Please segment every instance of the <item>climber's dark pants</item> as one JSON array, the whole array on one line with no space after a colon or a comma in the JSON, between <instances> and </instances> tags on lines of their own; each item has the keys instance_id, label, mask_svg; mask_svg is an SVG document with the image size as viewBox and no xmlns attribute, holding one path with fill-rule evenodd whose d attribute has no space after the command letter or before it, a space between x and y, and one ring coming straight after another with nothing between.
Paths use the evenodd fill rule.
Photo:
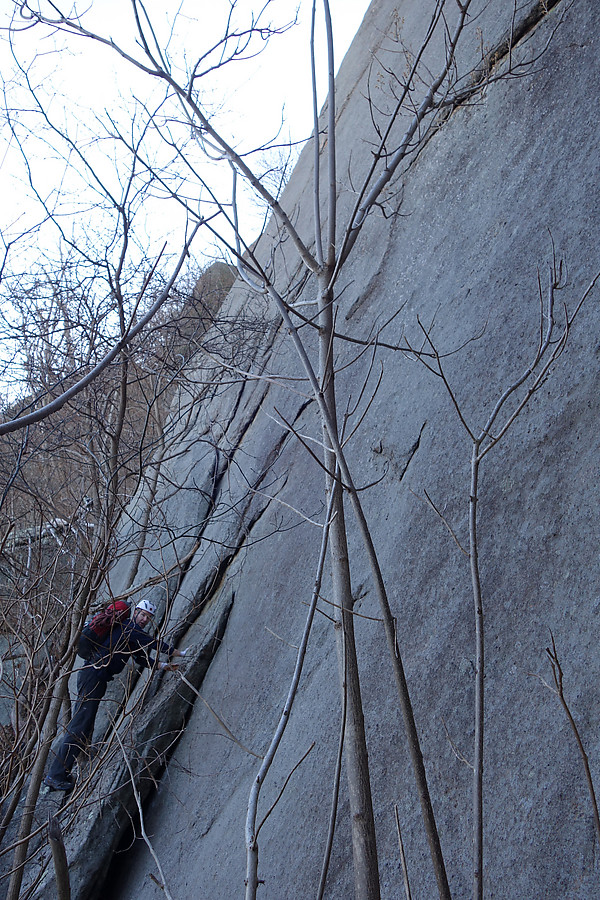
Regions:
<instances>
[{"instance_id":1,"label":"climber's dark pants","mask_svg":"<svg viewBox=\"0 0 600 900\"><path fill-rule=\"evenodd\" d=\"M63 778L69 774L76 758L79 754L92 739L95 720L100 701L104 696L108 683L104 673L100 674L90 664L78 671L77 682L77 697L72 718L67 727L65 735L59 747L55 753L55 757L49 769L48 775L54 778Z\"/></svg>"}]
</instances>

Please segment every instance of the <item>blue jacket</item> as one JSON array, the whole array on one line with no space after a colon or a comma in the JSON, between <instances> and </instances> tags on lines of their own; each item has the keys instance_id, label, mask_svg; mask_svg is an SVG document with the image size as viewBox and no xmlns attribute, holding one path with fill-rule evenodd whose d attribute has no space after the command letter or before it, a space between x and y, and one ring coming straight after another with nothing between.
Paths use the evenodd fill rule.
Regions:
<instances>
[{"instance_id":1,"label":"blue jacket","mask_svg":"<svg viewBox=\"0 0 600 900\"><path fill-rule=\"evenodd\" d=\"M138 665L143 668L152 665L154 661L150 654L151 650L171 655L174 648L158 638L153 638L134 622L130 621L123 624L115 624L101 645L98 653L94 656L93 663L94 668L103 674L107 681L123 670L129 658L133 658Z\"/></svg>"}]
</instances>

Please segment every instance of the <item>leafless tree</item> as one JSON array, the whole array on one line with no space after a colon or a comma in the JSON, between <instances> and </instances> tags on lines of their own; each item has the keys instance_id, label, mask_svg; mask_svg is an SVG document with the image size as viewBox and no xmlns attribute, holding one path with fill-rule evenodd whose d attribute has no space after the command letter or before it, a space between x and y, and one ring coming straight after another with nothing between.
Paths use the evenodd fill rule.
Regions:
<instances>
[{"instance_id":1,"label":"leafless tree","mask_svg":"<svg viewBox=\"0 0 600 900\"><path fill-rule=\"evenodd\" d=\"M545 297L541 278L538 272L539 308L538 343L531 359L520 374L509 384L496 401L491 403L491 410L482 428L476 428L471 424L445 372L442 358L430 332L423 329L426 344L434 356L429 360L420 353L415 354L427 368L442 380L463 428L467 433L471 447L470 481L468 495L469 546L468 552L474 608L475 634L475 683L473 773L473 900L483 900L484 848L484 737L485 715L484 689L485 685L485 637L482 581L478 532L478 524L482 514L479 491L481 466L485 458L505 436L532 398L546 382L553 368L565 349L570 331L583 304L592 292L600 278L600 272L595 275L586 289L569 310L566 305L563 320L558 322L554 294L563 287L563 263L554 255L549 267ZM557 659L548 651L557 685L562 676Z\"/></svg>"},{"instance_id":2,"label":"leafless tree","mask_svg":"<svg viewBox=\"0 0 600 900\"><path fill-rule=\"evenodd\" d=\"M180 60L163 44L142 3L132 0L133 32L120 40L88 24L86 19L56 5L18 0L12 25L12 40L16 47L21 29L88 39L114 52L157 89L131 112L132 130L109 116L104 122L104 133L130 161L129 171L147 185L171 198L184 212L194 230L208 230L236 263L239 273L256 295L268 298L278 312L296 348L320 414L323 432L322 457L328 512L326 524L331 562L333 601L339 613L341 675L345 709L344 743L352 823L356 897L377 900L380 890L370 782L354 630L354 602L348 548L348 529L356 526L365 546L378 599L440 898L451 895L393 615L374 543L345 451L336 362L336 346L347 337L336 327L340 277L361 233L377 210L389 216L394 210L385 191L395 184L455 107L467 103L494 80L525 75L534 60L519 64L512 60L512 47L531 22L519 19L512 4L507 4L506 34L474 64L461 71L458 50L470 32L472 0L454 4L439 0L433 3L423 38L416 52L398 53L405 64L402 74L388 67L391 100L382 112L371 97L373 148L367 170L351 173L356 195L352 208L344 217L338 206L338 188L333 33L328 0L319 5L326 23L327 101L324 115L319 118L317 83L313 77L314 135L314 179L312 233L301 234L292 211L285 209L269 178L253 167L253 154L233 143L215 123L202 94L202 80L228 62L253 51L253 41L274 35L278 30L254 18L243 28L228 20L224 34L211 48L190 60L184 54ZM295 300L295 285L262 255L240 225L238 197L239 183L244 183L270 211L282 246L294 248L297 264L305 274L302 285L315 313L306 316ZM160 307L172 286L172 280L140 321L125 316L117 290L119 317L118 339L98 365L49 405L0 427L0 434L23 427L62 407L76 392L88 386L112 360L119 358L124 372L128 364L127 348ZM247 898L255 897L258 881L256 795L253 791L247 823ZM225 196L203 172L207 157L231 175L231 193ZM475 490L482 443L488 436L487 428L481 435L473 433ZM475 594L477 598L476 518L473 509L471 554ZM318 351L313 355L302 329L318 329ZM57 132L42 101L38 107L46 127ZM60 134L72 153L82 155L76 139ZM432 344L422 352L438 366L441 358ZM351 339L364 348L378 340L379 335ZM116 468L108 469L111 499L115 496ZM103 188L118 218L122 204ZM540 4L533 16L544 17L553 3ZM182 256L175 267L175 278L190 244L186 237ZM481 740L484 714L477 713ZM475 859L480 860L477 830ZM313 23L317 12L316 0L312 3ZM46 202L47 216L57 218ZM348 524L349 503L354 526ZM477 675L483 679L483 659ZM33 98L40 95L30 83ZM139 297L148 290L144 281Z\"/></svg>"},{"instance_id":3,"label":"leafless tree","mask_svg":"<svg viewBox=\"0 0 600 900\"><path fill-rule=\"evenodd\" d=\"M102 328L112 313L102 311L101 282L117 311L125 306L125 298L114 300L114 287L122 281L95 279L96 298L82 295L82 284L73 281L71 270L63 265L58 272L29 280L20 279L20 293L11 279L11 307L22 314L13 317L11 338L24 359L21 398L12 400L6 417L14 425L23 416L42 409L41 420L3 433L0 522L3 537L0 567L5 703L12 707L11 727L5 729L2 750L2 836L8 831L26 778L30 777L25 813L21 820L10 891L18 897L32 824L32 818L48 752L62 713L68 718L67 680L73 668L77 639L88 613L107 595L106 575L115 558L115 531L132 496L146 482L157 482L162 458L178 430L173 415L167 428L167 414L181 368L176 356L193 357L206 326L206 310L181 315L181 305L190 303L183 293L173 299L169 320L162 298L160 330L139 331L137 355L125 346L113 362L99 369L85 387L80 385L105 347L118 342ZM196 287L198 305L204 299L216 309L219 305L208 275ZM79 388L65 397L73 383ZM132 563L131 582L137 567ZM157 289L159 297L169 288Z\"/></svg>"}]
</instances>

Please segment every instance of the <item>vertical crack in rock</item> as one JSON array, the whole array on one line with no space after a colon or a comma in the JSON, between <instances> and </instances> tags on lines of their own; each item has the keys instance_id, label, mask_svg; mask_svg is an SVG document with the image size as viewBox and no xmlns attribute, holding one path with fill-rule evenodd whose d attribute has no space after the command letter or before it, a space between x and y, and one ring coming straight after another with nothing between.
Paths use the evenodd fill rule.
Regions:
<instances>
[{"instance_id":1,"label":"vertical crack in rock","mask_svg":"<svg viewBox=\"0 0 600 900\"><path fill-rule=\"evenodd\" d=\"M226 577L227 571L247 541L252 531L273 501L263 496L258 502L256 492L265 479L283 450L286 443L292 436L291 432L283 430L266 456L261 469L252 482L248 482L248 492L241 502L238 512L240 525L235 542L229 545L229 552L221 558L216 566L203 580L195 592L196 601L192 602L189 610L173 629L173 641L179 642L213 597ZM214 484L211 511L217 508L219 494L223 480L233 461L233 455L227 458L223 468L215 479ZM194 561L195 554L186 560L185 567L182 567L176 591L173 592L173 597L183 589L185 578ZM294 416L293 425L297 422L307 408L313 401L308 399L300 407ZM196 554L200 548L203 534L210 523L210 515L208 515L198 535ZM281 476L279 480L278 492L287 484L287 476ZM253 421L261 407L257 406L252 417ZM253 515L248 515L253 503L255 508Z\"/></svg>"}]
</instances>

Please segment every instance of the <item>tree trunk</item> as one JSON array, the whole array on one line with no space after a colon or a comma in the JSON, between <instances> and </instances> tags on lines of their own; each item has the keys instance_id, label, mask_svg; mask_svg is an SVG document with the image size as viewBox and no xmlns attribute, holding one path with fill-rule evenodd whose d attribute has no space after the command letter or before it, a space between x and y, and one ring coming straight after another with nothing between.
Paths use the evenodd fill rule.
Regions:
<instances>
[{"instance_id":1,"label":"tree trunk","mask_svg":"<svg viewBox=\"0 0 600 900\"><path fill-rule=\"evenodd\" d=\"M331 500L331 519L329 544L332 567L333 600L338 614L337 634L342 689L345 693L347 706L344 745L351 818L355 888L355 900L380 900L378 864L367 749L354 629L353 604L344 510L344 499L341 481L332 476L336 469L336 459L324 425L326 480L327 495ZM325 291L320 298L320 376L322 392L332 422L337 429L337 417L335 397L335 375L333 353L333 321L331 297ZM329 279L324 272L322 284L326 284Z\"/></svg>"}]
</instances>

